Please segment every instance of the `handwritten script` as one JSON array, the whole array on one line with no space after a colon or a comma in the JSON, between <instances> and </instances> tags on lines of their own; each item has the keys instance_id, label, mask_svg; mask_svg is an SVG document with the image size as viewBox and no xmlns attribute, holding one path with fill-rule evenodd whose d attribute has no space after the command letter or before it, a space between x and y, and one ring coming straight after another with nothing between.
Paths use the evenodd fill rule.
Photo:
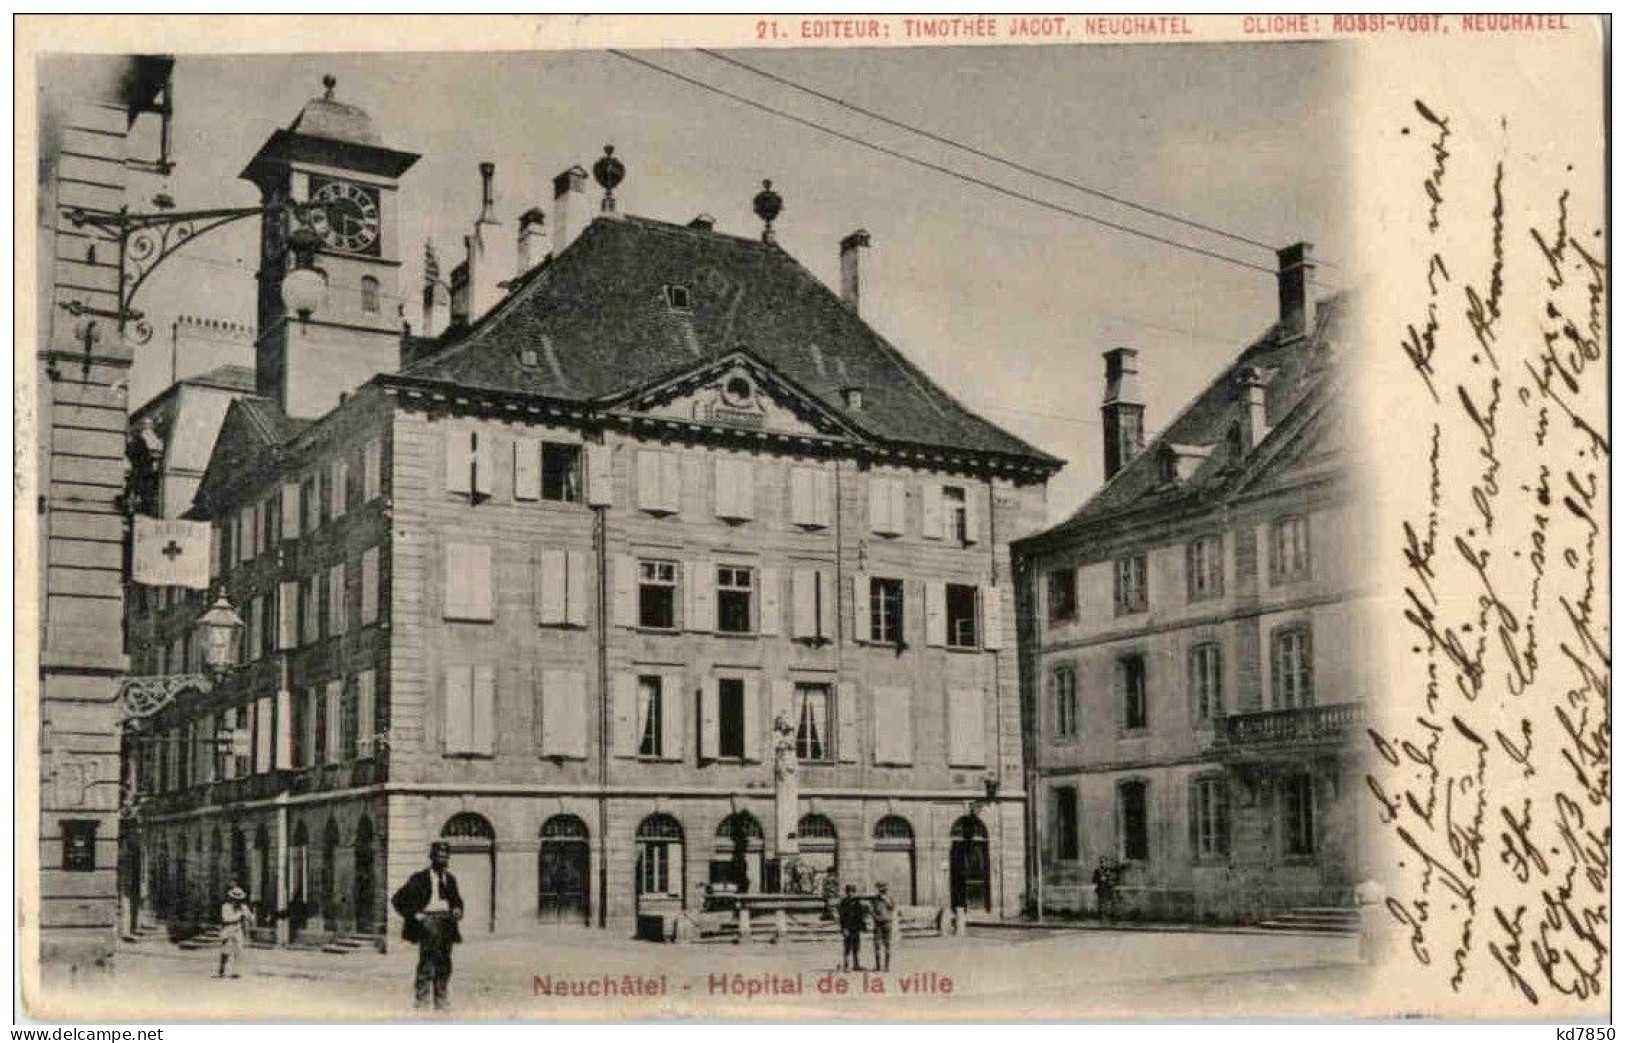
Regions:
<instances>
[{"instance_id":1,"label":"handwritten script","mask_svg":"<svg viewBox=\"0 0 1625 1043\"><path fill-rule=\"evenodd\" d=\"M1532 1008L1562 1010L1606 993L1609 967L1611 617L1608 596L1607 266L1601 214L1580 208L1563 160L1532 156L1509 146L1516 129L1501 121L1499 142L1483 132L1482 113L1456 113L1435 100L1417 98L1394 121L1406 163L1414 164L1415 255L1402 260L1413 274L1412 312L1383 331L1415 383L1400 390L1422 480L1410 482L1400 532L1404 582L1391 716L1367 734L1375 752L1367 787L1396 856L1385 904L1406 954L1456 993L1488 994L1503 989Z\"/></svg>"}]
</instances>

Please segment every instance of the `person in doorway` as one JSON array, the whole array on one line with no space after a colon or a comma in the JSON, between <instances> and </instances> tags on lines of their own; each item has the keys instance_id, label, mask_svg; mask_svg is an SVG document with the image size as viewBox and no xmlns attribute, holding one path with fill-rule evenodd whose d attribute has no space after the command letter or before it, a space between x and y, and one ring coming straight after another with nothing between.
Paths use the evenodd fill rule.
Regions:
<instances>
[{"instance_id":1,"label":"person in doorway","mask_svg":"<svg viewBox=\"0 0 1625 1043\"><path fill-rule=\"evenodd\" d=\"M848 883L838 908L838 916L843 940L842 971L861 970L861 938L867 913L862 899L858 896L856 886Z\"/></svg>"},{"instance_id":2,"label":"person in doorway","mask_svg":"<svg viewBox=\"0 0 1625 1043\"><path fill-rule=\"evenodd\" d=\"M873 921L875 966L878 971L888 971L897 923L897 908L895 900L890 896L887 882L880 882L877 886L877 892L871 903L871 916Z\"/></svg>"},{"instance_id":3,"label":"person in doorway","mask_svg":"<svg viewBox=\"0 0 1625 1043\"><path fill-rule=\"evenodd\" d=\"M234 879L228 889L220 910L221 930L220 940L221 946L219 965L216 977L226 978L230 969L230 978L239 978L242 954L251 913L247 901L247 894Z\"/></svg>"},{"instance_id":4,"label":"person in doorway","mask_svg":"<svg viewBox=\"0 0 1625 1043\"><path fill-rule=\"evenodd\" d=\"M403 939L420 947L415 976L415 1005L420 1009L429 1006L431 995L436 1011L449 1007L448 989L452 968L452 947L462 941L458 924L465 910L456 879L449 870L450 847L442 841L436 841L430 847L430 866L412 875L392 897L391 905L404 919Z\"/></svg>"},{"instance_id":5,"label":"person in doorway","mask_svg":"<svg viewBox=\"0 0 1625 1043\"><path fill-rule=\"evenodd\" d=\"M1102 854L1092 878L1095 887L1097 902L1097 913L1103 922L1115 922L1117 910L1117 868Z\"/></svg>"}]
</instances>

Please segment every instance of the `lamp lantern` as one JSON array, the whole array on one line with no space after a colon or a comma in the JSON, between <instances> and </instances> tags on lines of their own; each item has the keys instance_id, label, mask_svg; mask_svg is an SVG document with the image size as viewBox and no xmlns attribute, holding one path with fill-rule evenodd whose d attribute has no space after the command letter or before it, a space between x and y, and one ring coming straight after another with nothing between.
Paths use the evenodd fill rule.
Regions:
<instances>
[{"instance_id":1,"label":"lamp lantern","mask_svg":"<svg viewBox=\"0 0 1625 1043\"><path fill-rule=\"evenodd\" d=\"M205 666L215 676L222 674L236 663L238 646L245 627L244 622L222 593L212 605L194 624L196 633L201 644Z\"/></svg>"},{"instance_id":2,"label":"lamp lantern","mask_svg":"<svg viewBox=\"0 0 1625 1043\"><path fill-rule=\"evenodd\" d=\"M287 307L294 312L303 324L325 301L327 292L326 275L314 267L314 254L319 242L318 234L306 227L300 227L290 233L288 243L296 263L284 278L281 287L282 298Z\"/></svg>"}]
</instances>

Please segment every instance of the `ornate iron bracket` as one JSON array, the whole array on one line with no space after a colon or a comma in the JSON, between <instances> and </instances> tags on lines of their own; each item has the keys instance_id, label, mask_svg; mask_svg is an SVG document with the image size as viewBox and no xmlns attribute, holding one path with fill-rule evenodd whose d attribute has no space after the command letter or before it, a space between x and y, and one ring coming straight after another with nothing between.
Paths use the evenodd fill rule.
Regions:
<instances>
[{"instance_id":1,"label":"ornate iron bracket","mask_svg":"<svg viewBox=\"0 0 1625 1043\"><path fill-rule=\"evenodd\" d=\"M214 680L203 674L175 674L166 675L127 677L121 683L117 693L124 721L128 722L147 718L160 711L184 691L191 690L207 693L214 689Z\"/></svg>"}]
</instances>

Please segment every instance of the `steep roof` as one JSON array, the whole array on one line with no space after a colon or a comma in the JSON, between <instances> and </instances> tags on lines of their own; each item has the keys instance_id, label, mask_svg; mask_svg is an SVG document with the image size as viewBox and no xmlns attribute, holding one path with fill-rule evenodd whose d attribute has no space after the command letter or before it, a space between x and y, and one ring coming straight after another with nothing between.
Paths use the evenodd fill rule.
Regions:
<instances>
[{"instance_id":1,"label":"steep roof","mask_svg":"<svg viewBox=\"0 0 1625 1043\"><path fill-rule=\"evenodd\" d=\"M1305 415L1318 409L1337 374L1336 342L1340 341L1350 305L1346 294L1340 294L1320 302L1315 327L1308 337L1294 336L1277 324L1246 349L1174 417L1165 429L1065 521L1022 539L1022 543L1041 541L1109 523L1125 514L1146 510L1169 511L1193 502L1208 501L1236 492L1254 479L1255 464L1271 454L1280 439L1294 435ZM1265 381L1266 424L1269 432L1251 450L1234 445L1229 435L1245 408L1239 375L1247 368L1256 369ZM1162 465L1163 455L1176 450L1199 459L1195 467L1177 482L1166 479Z\"/></svg>"},{"instance_id":2,"label":"steep roof","mask_svg":"<svg viewBox=\"0 0 1625 1043\"><path fill-rule=\"evenodd\" d=\"M613 398L740 349L749 351L879 441L1015 455L1052 467L1061 462L971 412L935 384L807 270L777 246L711 231L631 216L596 220L561 254L527 277L512 294L459 338L401 371L400 378L585 402ZM843 388L861 388L865 404L859 413L844 409ZM668 286L687 290L687 308L668 298ZM537 351L534 365L521 361L522 347Z\"/></svg>"}]
</instances>

